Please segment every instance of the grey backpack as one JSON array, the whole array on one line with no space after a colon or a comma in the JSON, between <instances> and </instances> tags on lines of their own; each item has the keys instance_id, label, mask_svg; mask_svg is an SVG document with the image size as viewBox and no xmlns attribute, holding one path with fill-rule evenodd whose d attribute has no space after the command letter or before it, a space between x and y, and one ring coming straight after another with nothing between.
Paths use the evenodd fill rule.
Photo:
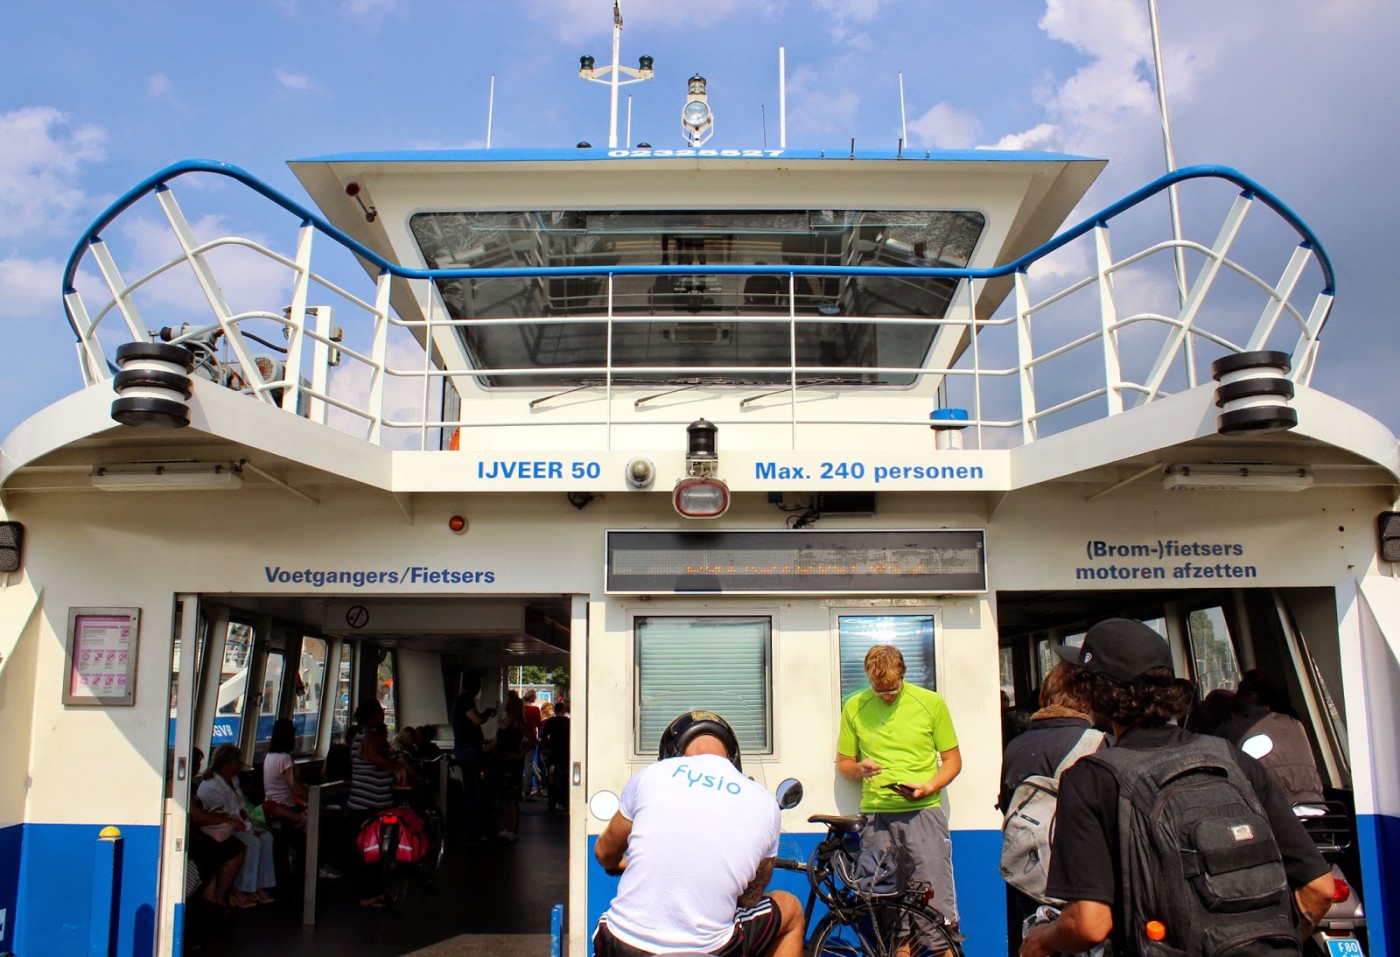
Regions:
<instances>
[{"instance_id":1,"label":"grey backpack","mask_svg":"<svg viewBox=\"0 0 1400 957\"><path fill-rule=\"evenodd\" d=\"M1083 757L1096 751L1103 745L1104 733L1091 729L1085 731L1056 768L1053 775L1032 775L1020 783L1013 791L1004 821L1000 868L1001 875L1008 885L1043 903L1061 906L1066 902L1046 895L1050 849L1053 838L1060 778L1064 771Z\"/></svg>"}]
</instances>

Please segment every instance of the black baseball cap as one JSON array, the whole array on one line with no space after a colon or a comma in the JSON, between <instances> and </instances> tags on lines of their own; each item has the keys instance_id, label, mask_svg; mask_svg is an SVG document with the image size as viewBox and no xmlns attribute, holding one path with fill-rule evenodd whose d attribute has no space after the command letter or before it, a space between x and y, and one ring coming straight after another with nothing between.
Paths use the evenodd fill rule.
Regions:
<instances>
[{"instance_id":1,"label":"black baseball cap","mask_svg":"<svg viewBox=\"0 0 1400 957\"><path fill-rule=\"evenodd\" d=\"M1103 674L1116 681L1131 681L1139 679L1148 671L1154 668L1174 669L1168 644L1156 631L1139 621L1114 617L1100 622L1088 629L1081 647L1062 645L1055 650L1064 660Z\"/></svg>"}]
</instances>

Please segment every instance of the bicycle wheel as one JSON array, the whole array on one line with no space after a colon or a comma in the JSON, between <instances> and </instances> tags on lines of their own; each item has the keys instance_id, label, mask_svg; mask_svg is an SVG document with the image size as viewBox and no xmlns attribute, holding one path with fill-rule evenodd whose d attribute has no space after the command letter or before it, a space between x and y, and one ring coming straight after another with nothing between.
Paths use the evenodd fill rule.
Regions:
<instances>
[{"instance_id":1,"label":"bicycle wheel","mask_svg":"<svg viewBox=\"0 0 1400 957\"><path fill-rule=\"evenodd\" d=\"M421 874L426 884L431 886L438 875L445 852L444 826L441 813L433 805L422 814L428 838L428 849L421 863Z\"/></svg>"},{"instance_id":2,"label":"bicycle wheel","mask_svg":"<svg viewBox=\"0 0 1400 957\"><path fill-rule=\"evenodd\" d=\"M874 899L848 924L833 914L828 914L818 925L808 947L808 957L938 957L963 957L962 944L947 931L942 915L933 908L898 899L884 900Z\"/></svg>"},{"instance_id":3,"label":"bicycle wheel","mask_svg":"<svg viewBox=\"0 0 1400 957\"><path fill-rule=\"evenodd\" d=\"M410 869L391 859L384 862L382 866L383 870L384 898L387 908L393 911L400 911L406 902L411 878Z\"/></svg>"},{"instance_id":4,"label":"bicycle wheel","mask_svg":"<svg viewBox=\"0 0 1400 957\"><path fill-rule=\"evenodd\" d=\"M867 954L865 941L859 933L857 927L843 922L834 913L829 913L819 921L806 949L806 957L863 957Z\"/></svg>"}]
</instances>

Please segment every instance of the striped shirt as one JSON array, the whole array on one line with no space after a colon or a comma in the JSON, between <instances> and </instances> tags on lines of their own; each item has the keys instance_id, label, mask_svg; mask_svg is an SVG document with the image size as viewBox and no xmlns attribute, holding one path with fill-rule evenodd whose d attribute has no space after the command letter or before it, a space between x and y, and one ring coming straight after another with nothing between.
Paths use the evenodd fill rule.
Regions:
<instances>
[{"instance_id":1,"label":"striped shirt","mask_svg":"<svg viewBox=\"0 0 1400 957\"><path fill-rule=\"evenodd\" d=\"M381 769L362 755L367 730L361 729L356 735L351 746L351 758L352 768L351 789L347 804L350 809L361 810L377 810L392 807L392 790L395 780L394 772Z\"/></svg>"}]
</instances>

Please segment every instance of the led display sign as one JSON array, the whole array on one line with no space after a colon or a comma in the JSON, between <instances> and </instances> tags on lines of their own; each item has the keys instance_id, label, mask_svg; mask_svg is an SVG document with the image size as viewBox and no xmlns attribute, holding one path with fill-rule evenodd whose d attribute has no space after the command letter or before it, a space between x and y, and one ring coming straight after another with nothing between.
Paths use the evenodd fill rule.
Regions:
<instances>
[{"instance_id":1,"label":"led display sign","mask_svg":"<svg viewBox=\"0 0 1400 957\"><path fill-rule=\"evenodd\" d=\"M838 530L803 530L777 531L608 531L607 539L606 591L615 594L698 593L759 593L780 594L817 592L879 594L973 593L986 591L985 534L980 530Z\"/></svg>"}]
</instances>

